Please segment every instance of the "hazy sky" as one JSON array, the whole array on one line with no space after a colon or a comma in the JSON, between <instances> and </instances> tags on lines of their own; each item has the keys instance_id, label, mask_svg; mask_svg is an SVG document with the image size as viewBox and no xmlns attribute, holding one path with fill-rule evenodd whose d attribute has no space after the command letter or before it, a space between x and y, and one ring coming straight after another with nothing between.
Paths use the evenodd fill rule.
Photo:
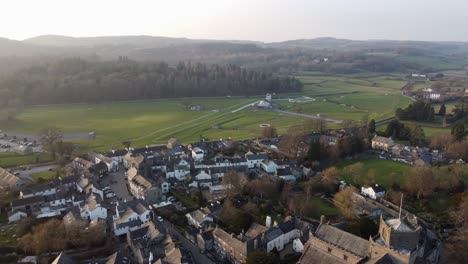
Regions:
<instances>
[{"instance_id":1,"label":"hazy sky","mask_svg":"<svg viewBox=\"0 0 468 264\"><path fill-rule=\"evenodd\" d=\"M322 37L326 36L355 39L395 39L418 40L451 40L468 41L468 0L231 0L112 0L1 0L0 5L0 37L22 39L45 34L56 34L74 36L127 35L147 35L213 39L238 39L268 41L279 41L293 39Z\"/></svg>"}]
</instances>

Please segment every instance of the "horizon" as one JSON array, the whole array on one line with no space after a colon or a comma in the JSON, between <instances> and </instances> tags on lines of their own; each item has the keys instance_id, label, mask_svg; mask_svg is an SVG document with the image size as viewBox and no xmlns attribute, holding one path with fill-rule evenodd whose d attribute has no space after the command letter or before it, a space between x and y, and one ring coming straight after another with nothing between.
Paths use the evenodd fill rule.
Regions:
<instances>
[{"instance_id":1,"label":"horizon","mask_svg":"<svg viewBox=\"0 0 468 264\"><path fill-rule=\"evenodd\" d=\"M43 37L61 37L77 39L92 38L101 38L124 37L149 37L160 38L183 39L191 40L210 41L235 41L258 42L268 44L281 43L291 41L309 40L328 39L340 40L355 41L371 42L373 41L377 42L381 41L383 42L387 41L406 42L416 42L449 43L468 43L468 40L465 41L461 40L429 40L407 39L361 39L343 38L331 36L324 36L307 38L303 38L287 39L276 41L265 41L250 39L232 39L210 38L193 38L182 36L175 36L153 35L142 34L126 35L101 35L79 36L66 35L52 34L43 34L21 39L16 39L0 36L2 38L10 40L23 42L31 39Z\"/></svg>"},{"instance_id":2,"label":"horizon","mask_svg":"<svg viewBox=\"0 0 468 264\"><path fill-rule=\"evenodd\" d=\"M207 0L194 2L180 1L167 2L136 0L131 3L123 1L101 1L97 2L85 0L73 5L57 0L48 0L39 2L19 1L3 3L4 14L0 18L0 24L9 26L0 28L0 37L16 40L23 40L43 35L54 35L80 37L109 36L140 36L140 35L212 40L245 40L269 43L291 40L330 37L354 40L386 40L444 42L468 42L468 29L459 25L468 24L468 17L463 13L468 7L468 3L460 0L448 0L442 5L436 0L415 0L410 2L402 0L387 2L368 0L362 0L350 2L340 0L318 1L295 0L289 1L275 1L260 0L253 2L245 0L234 1L228 0L223 1Z\"/></svg>"}]
</instances>

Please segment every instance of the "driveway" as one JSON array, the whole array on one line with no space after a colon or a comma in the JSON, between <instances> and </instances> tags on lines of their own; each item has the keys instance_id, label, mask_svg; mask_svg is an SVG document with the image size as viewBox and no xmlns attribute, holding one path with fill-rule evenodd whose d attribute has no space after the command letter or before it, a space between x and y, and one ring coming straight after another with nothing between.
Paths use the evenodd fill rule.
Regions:
<instances>
[{"instance_id":1,"label":"driveway","mask_svg":"<svg viewBox=\"0 0 468 264\"><path fill-rule=\"evenodd\" d=\"M121 165L119 171L110 173L102 179L101 184L104 186L110 185L109 186L119 199L129 201L134 199L134 197L129 193L126 185L127 181L124 179L126 178L125 174L125 170Z\"/></svg>"}]
</instances>

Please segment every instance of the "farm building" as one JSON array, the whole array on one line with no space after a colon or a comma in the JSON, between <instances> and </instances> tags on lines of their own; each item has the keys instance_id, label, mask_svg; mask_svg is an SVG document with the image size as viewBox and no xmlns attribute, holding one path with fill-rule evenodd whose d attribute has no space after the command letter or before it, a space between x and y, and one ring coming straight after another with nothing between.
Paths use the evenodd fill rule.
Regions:
<instances>
[{"instance_id":1,"label":"farm building","mask_svg":"<svg viewBox=\"0 0 468 264\"><path fill-rule=\"evenodd\" d=\"M391 150L391 149L395 144L393 140L390 137L388 138L375 135L371 142L372 144L372 149L379 150L387 151L387 152Z\"/></svg>"}]
</instances>

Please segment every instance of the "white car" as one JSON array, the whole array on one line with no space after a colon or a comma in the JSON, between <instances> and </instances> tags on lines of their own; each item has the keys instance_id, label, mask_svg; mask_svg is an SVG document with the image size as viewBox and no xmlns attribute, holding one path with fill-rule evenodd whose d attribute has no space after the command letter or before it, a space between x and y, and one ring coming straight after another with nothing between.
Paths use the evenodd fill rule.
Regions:
<instances>
[{"instance_id":1,"label":"white car","mask_svg":"<svg viewBox=\"0 0 468 264\"><path fill-rule=\"evenodd\" d=\"M111 192L106 194L106 198L111 198L116 196L115 193Z\"/></svg>"},{"instance_id":2,"label":"white car","mask_svg":"<svg viewBox=\"0 0 468 264\"><path fill-rule=\"evenodd\" d=\"M162 217L160 216L158 216L157 219L159 222L163 222L164 221Z\"/></svg>"},{"instance_id":3,"label":"white car","mask_svg":"<svg viewBox=\"0 0 468 264\"><path fill-rule=\"evenodd\" d=\"M102 189L103 191L107 191L111 189L109 186L107 186Z\"/></svg>"}]
</instances>

